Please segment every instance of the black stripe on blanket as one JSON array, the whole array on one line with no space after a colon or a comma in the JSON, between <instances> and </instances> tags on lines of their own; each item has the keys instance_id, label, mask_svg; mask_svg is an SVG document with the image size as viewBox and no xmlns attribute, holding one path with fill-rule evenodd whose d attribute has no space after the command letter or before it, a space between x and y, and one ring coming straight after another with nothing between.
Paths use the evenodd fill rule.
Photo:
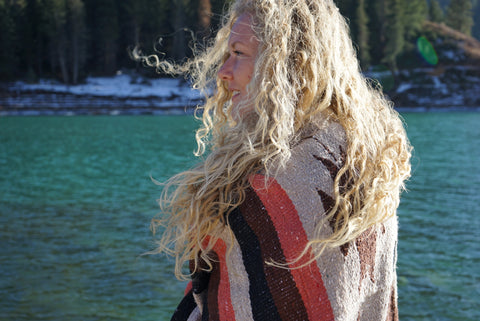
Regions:
<instances>
[{"instance_id":1,"label":"black stripe on blanket","mask_svg":"<svg viewBox=\"0 0 480 321\"><path fill-rule=\"evenodd\" d=\"M308 314L294 278L289 269L277 267L267 264L265 262L286 263L286 259L282 247L278 233L270 215L265 209L264 205L253 189L247 189L245 199L240 208L245 220L255 234L260 244L264 271L266 280L281 319L295 321L308 320ZM282 204L277 204L280 214L286 216L298 214L294 213L280 210ZM296 247L296 244L290 244L290 246ZM285 198L285 202L290 201Z\"/></svg>"},{"instance_id":2,"label":"black stripe on blanket","mask_svg":"<svg viewBox=\"0 0 480 321\"><path fill-rule=\"evenodd\" d=\"M249 280L249 287L250 303L254 320L271 321L276 321L281 320L268 285L263 267L263 263L260 244L255 234L243 217L242 213L237 207L228 215L229 224L240 246L245 267Z\"/></svg>"},{"instance_id":3,"label":"black stripe on blanket","mask_svg":"<svg viewBox=\"0 0 480 321\"><path fill-rule=\"evenodd\" d=\"M171 321L183 321L187 320L197 306L195 301L193 297L193 292L191 289L184 297L178 306L173 315L171 319Z\"/></svg>"}]
</instances>

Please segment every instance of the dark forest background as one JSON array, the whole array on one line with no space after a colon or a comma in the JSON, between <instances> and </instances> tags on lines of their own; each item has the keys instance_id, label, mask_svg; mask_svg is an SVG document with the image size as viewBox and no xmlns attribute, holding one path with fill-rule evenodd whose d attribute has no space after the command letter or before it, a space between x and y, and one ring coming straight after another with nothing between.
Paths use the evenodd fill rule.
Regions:
<instances>
[{"instance_id":1,"label":"dark forest background","mask_svg":"<svg viewBox=\"0 0 480 321\"><path fill-rule=\"evenodd\" d=\"M141 48L144 53L156 53L168 59L180 61L191 56L191 47L194 42L203 42L214 33L220 22L222 13L229 0L0 0L0 80L22 79L33 82L40 78L55 78L65 83L76 84L88 76L111 75L122 69L135 69L140 73L153 75L154 71L144 67L130 58L129 52L136 46ZM480 17L480 7L477 0L336 0L337 4L350 23L351 34L357 48L362 68L366 71L370 66L383 65L393 72L401 68L414 67L419 64L418 59L411 59L416 53L416 40L420 37L435 39L442 28L467 36L480 37L480 24L473 23Z\"/></svg>"}]
</instances>

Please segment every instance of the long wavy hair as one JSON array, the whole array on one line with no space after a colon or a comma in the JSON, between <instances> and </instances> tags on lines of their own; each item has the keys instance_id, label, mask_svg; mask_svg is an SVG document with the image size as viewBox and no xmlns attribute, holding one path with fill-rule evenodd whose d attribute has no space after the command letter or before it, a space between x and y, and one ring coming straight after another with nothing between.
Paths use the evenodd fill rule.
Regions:
<instances>
[{"instance_id":1,"label":"long wavy hair","mask_svg":"<svg viewBox=\"0 0 480 321\"><path fill-rule=\"evenodd\" d=\"M285 165L291 154L291 148L300 138L304 128L315 126L316 120L327 115L342 125L346 133L348 143L345 163L334 180L335 205L325 216L329 220L335 217L334 233L326 239L320 237L322 224L318 224L316 238L310 241L302 255L312 248L316 260L325 248L338 246L353 240L373 225L395 216L404 182L410 176L410 161L411 149L401 120L381 91L362 75L346 22L332 0L237 0L230 7L214 40L201 50L197 50L194 58L181 65L172 64L152 56L143 56L143 60L167 73L187 73L194 83L194 88L204 91L206 98L204 105L199 107L203 124L196 132L198 165L173 177L166 182L159 202L162 215L152 220L152 227L161 231L158 247L153 253L166 252L176 256L176 277L183 277L182 268L187 261L193 260L195 269L199 269L200 258L212 267L208 253L219 238L232 237L226 218L231 210L243 202L249 176L254 173L262 172L266 179L275 175L275 170ZM236 121L232 116L231 96L226 83L217 76L217 72L229 55L227 45L231 29L237 18L244 13L252 14L254 32L260 43L253 76L247 88L249 99L245 104L254 105L252 115Z\"/></svg>"}]
</instances>

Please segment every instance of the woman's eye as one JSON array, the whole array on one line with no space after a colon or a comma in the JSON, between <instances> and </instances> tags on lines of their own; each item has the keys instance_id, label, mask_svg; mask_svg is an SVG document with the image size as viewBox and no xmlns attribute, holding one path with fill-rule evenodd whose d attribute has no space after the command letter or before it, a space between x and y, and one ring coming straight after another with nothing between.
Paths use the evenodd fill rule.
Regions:
<instances>
[{"instance_id":1,"label":"woman's eye","mask_svg":"<svg viewBox=\"0 0 480 321\"><path fill-rule=\"evenodd\" d=\"M236 50L234 52L233 50L233 54L236 56L240 56L244 54L240 51Z\"/></svg>"}]
</instances>

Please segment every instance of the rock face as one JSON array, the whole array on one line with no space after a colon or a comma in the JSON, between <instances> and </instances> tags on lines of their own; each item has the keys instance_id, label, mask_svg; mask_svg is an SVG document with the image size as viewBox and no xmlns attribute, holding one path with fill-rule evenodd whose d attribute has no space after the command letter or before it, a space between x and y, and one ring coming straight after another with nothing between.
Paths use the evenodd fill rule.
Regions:
<instances>
[{"instance_id":1,"label":"rock face","mask_svg":"<svg viewBox=\"0 0 480 321\"><path fill-rule=\"evenodd\" d=\"M188 84L177 79L160 79L139 81L128 75L122 75L108 78L88 78L85 84L74 86L68 86L52 81L42 81L37 84L28 84L20 82L0 84L0 115L74 115L97 114L176 114L191 113L194 107L202 102L201 94L191 90Z\"/></svg>"},{"instance_id":2,"label":"rock face","mask_svg":"<svg viewBox=\"0 0 480 321\"><path fill-rule=\"evenodd\" d=\"M428 109L449 108L447 107L478 109L480 105L480 50L480 41L454 30L443 24L439 24L427 21L424 26L425 35L422 40L431 43L430 56L434 55L436 59L423 59L421 49L417 48L416 57L408 57L412 60L416 60L417 67L409 68L404 68L394 75L389 71L374 69L366 76L379 80L388 96L393 100L396 106ZM433 65L430 61L435 61Z\"/></svg>"},{"instance_id":3,"label":"rock face","mask_svg":"<svg viewBox=\"0 0 480 321\"><path fill-rule=\"evenodd\" d=\"M18 84L0 84L0 115L60 115L119 114L179 114L192 113L195 106L202 103L201 97L188 97L184 94L188 89L186 83L183 88L173 86L168 95L156 95L150 94L142 96L109 94L101 95L87 91L80 93L56 86L49 89L41 89ZM367 73L367 77L380 80L389 97L400 110L415 110L419 111L452 108L480 110L480 68L473 65L440 65L438 66L404 70L400 71L394 78L389 71Z\"/></svg>"},{"instance_id":4,"label":"rock face","mask_svg":"<svg viewBox=\"0 0 480 321\"><path fill-rule=\"evenodd\" d=\"M89 94L79 95L79 94L50 91L23 91L13 87L9 87L0 90L0 115L95 115L146 114L175 114L192 113L195 106L202 101L199 99L185 99L184 97L173 95L169 97L148 96L146 97L119 97L114 95L102 96L97 96Z\"/></svg>"},{"instance_id":5,"label":"rock face","mask_svg":"<svg viewBox=\"0 0 480 321\"><path fill-rule=\"evenodd\" d=\"M459 108L467 107L472 108L476 108L480 107L480 68L473 66L440 66L435 68L427 68L401 71L398 76L399 84L395 89L388 93L390 97L395 103L396 106L403 107L420 107L425 109L436 108L446 108L450 107Z\"/></svg>"}]
</instances>

